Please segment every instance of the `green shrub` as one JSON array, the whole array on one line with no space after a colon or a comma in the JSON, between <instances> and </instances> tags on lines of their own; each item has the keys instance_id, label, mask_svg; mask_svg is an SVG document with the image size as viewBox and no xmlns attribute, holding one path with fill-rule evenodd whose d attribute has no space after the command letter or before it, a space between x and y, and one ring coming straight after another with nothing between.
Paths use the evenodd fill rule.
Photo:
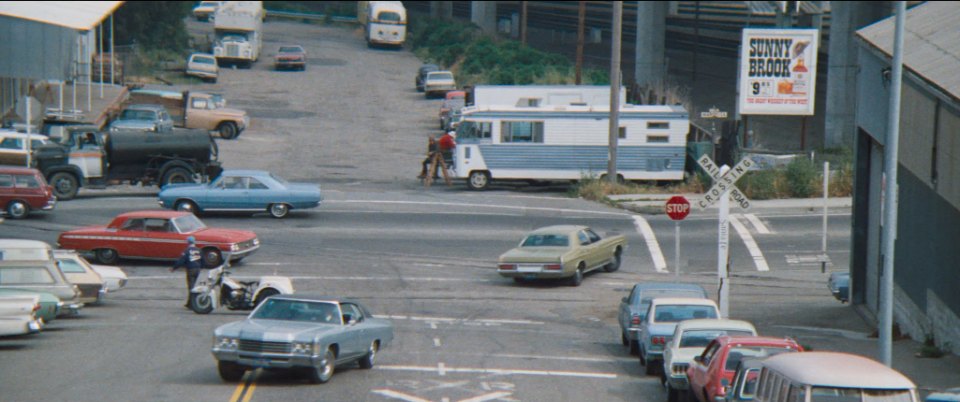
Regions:
<instances>
[{"instance_id":1,"label":"green shrub","mask_svg":"<svg viewBox=\"0 0 960 402\"><path fill-rule=\"evenodd\" d=\"M786 166L785 177L787 188L789 192L789 196L796 198L807 198L811 196L816 192L814 183L820 174L814 163L807 158L803 157L797 157Z\"/></svg>"},{"instance_id":2,"label":"green shrub","mask_svg":"<svg viewBox=\"0 0 960 402\"><path fill-rule=\"evenodd\" d=\"M779 172L775 170L766 170L762 171L757 171L749 172L742 178L738 181L737 185L750 200L763 200L777 198L779 197L778 180Z\"/></svg>"}]
</instances>

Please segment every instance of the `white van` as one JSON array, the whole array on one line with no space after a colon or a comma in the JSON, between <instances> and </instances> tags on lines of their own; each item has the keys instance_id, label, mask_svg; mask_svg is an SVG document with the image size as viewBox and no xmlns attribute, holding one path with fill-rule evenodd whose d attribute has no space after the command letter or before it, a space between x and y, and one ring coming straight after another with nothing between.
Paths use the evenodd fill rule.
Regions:
<instances>
[{"instance_id":1,"label":"white van","mask_svg":"<svg viewBox=\"0 0 960 402\"><path fill-rule=\"evenodd\" d=\"M756 402L918 402L916 385L904 375L880 363L865 357L851 354L834 352L803 352L776 355L763 360L756 393L754 397Z\"/></svg>"}]
</instances>

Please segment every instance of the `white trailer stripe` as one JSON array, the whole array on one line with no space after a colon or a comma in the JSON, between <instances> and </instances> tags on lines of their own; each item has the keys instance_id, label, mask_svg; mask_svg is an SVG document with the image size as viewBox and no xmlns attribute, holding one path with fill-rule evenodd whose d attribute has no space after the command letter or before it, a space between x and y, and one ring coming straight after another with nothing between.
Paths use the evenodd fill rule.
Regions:
<instances>
[{"instance_id":1,"label":"white trailer stripe","mask_svg":"<svg viewBox=\"0 0 960 402\"><path fill-rule=\"evenodd\" d=\"M772 233L762 221L754 214L750 213L744 215L751 224L752 224L759 234L768 234Z\"/></svg>"},{"instance_id":2,"label":"white trailer stripe","mask_svg":"<svg viewBox=\"0 0 960 402\"><path fill-rule=\"evenodd\" d=\"M635 226L638 232L642 234L650 252L657 272L666 272L666 263L663 254L657 241L654 233L648 222L642 217L638 215L634 215L633 218Z\"/></svg>"},{"instance_id":3,"label":"white trailer stripe","mask_svg":"<svg viewBox=\"0 0 960 402\"><path fill-rule=\"evenodd\" d=\"M746 246L750 254L754 261L758 271L769 271L769 267L763 255L753 237L739 219L736 214L731 214L729 217L730 223L738 233Z\"/></svg>"},{"instance_id":4,"label":"white trailer stripe","mask_svg":"<svg viewBox=\"0 0 960 402\"><path fill-rule=\"evenodd\" d=\"M545 376L572 377L592 378L615 379L618 375L611 373L542 370L506 369L479 368L459 367L445 367L444 365L443 370L444 374L455 373L468 373L483 374L506 375L522 375ZM413 366L391 365L379 365L374 368L381 370L404 371L435 372L439 372L440 366Z\"/></svg>"}]
</instances>

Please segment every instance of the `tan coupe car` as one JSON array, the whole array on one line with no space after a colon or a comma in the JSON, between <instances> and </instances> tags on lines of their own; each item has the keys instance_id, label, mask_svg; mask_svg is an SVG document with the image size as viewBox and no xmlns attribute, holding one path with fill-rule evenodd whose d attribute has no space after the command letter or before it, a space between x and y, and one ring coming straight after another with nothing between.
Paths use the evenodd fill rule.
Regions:
<instances>
[{"instance_id":1,"label":"tan coupe car","mask_svg":"<svg viewBox=\"0 0 960 402\"><path fill-rule=\"evenodd\" d=\"M603 268L607 272L617 271L621 264L623 251L626 247L625 235L616 234L603 239L587 226L560 225L541 228L529 233L518 246L500 256L498 266L498 273L505 277L511 277L518 282L528 279L555 278L569 278L569 283L573 286L579 286L585 273Z\"/></svg>"},{"instance_id":2,"label":"tan coupe car","mask_svg":"<svg viewBox=\"0 0 960 402\"><path fill-rule=\"evenodd\" d=\"M80 301L87 304L96 304L101 302L106 294L107 290L104 280L91 266L85 259L72 250L54 250L54 256L61 271L69 282L77 286L81 292Z\"/></svg>"}]
</instances>

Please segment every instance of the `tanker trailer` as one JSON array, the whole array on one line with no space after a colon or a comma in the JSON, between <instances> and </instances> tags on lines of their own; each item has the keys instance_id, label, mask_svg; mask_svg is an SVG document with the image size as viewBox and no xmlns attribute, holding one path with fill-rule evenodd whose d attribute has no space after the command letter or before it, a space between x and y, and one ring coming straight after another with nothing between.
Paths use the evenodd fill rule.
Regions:
<instances>
[{"instance_id":1,"label":"tanker trailer","mask_svg":"<svg viewBox=\"0 0 960 402\"><path fill-rule=\"evenodd\" d=\"M99 188L124 183L162 186L169 183L203 182L218 176L222 170L218 158L218 148L210 134L204 130L177 129L168 133L156 133L137 131L98 132L92 127L71 128L58 145L56 150L46 149L38 163L59 200L68 200L75 197L80 187Z\"/></svg>"}]
</instances>

